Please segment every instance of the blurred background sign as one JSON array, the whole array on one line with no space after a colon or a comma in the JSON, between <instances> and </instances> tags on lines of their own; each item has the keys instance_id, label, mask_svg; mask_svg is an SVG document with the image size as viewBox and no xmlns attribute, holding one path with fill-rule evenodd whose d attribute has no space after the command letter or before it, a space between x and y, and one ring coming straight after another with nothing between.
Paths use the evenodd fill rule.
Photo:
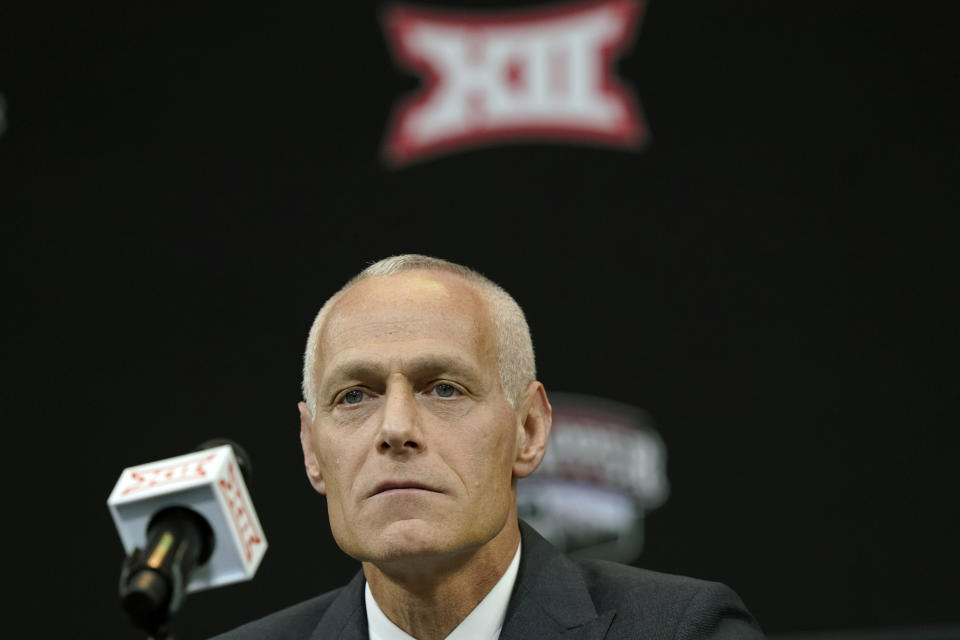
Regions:
<instances>
[{"instance_id":1,"label":"blurred background sign","mask_svg":"<svg viewBox=\"0 0 960 640\"><path fill-rule=\"evenodd\" d=\"M642 5L634 0L610 0L602 2L565 3L511 11L427 9L395 4L385 12L383 22L397 65L422 76L422 88L396 106L384 146L384 159L397 167L426 157L473 147L532 140L600 145L636 149L647 136L634 96L616 77L612 63L631 43Z\"/></svg>"},{"instance_id":2,"label":"blurred background sign","mask_svg":"<svg viewBox=\"0 0 960 640\"><path fill-rule=\"evenodd\" d=\"M648 511L661 505L669 494L665 447L650 418L644 411L626 404L606 399L571 393L549 393L553 410L553 424L547 453L537 473L519 482L518 501L520 515L549 540L572 555L629 562L635 561L642 551L644 517Z\"/></svg>"}]
</instances>

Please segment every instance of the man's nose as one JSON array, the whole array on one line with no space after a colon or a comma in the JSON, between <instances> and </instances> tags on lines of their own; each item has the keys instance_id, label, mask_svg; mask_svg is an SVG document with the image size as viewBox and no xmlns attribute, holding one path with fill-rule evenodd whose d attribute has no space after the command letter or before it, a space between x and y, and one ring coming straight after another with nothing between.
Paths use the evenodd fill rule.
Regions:
<instances>
[{"instance_id":1,"label":"man's nose","mask_svg":"<svg viewBox=\"0 0 960 640\"><path fill-rule=\"evenodd\" d=\"M414 391L408 385L397 384L391 386L387 389L386 398L379 437L378 447L381 452L399 454L412 453L422 451L424 446L419 418L419 405L416 400Z\"/></svg>"}]
</instances>

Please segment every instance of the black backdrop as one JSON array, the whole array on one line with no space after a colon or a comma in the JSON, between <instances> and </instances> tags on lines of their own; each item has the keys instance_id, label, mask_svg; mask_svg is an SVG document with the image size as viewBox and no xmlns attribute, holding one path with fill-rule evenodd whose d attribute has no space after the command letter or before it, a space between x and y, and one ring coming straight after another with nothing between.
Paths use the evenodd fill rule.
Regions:
<instances>
[{"instance_id":1,"label":"black backdrop","mask_svg":"<svg viewBox=\"0 0 960 640\"><path fill-rule=\"evenodd\" d=\"M956 291L956 50L946 4L796 3L778 5L653 1L618 72L636 89L653 136L641 153L532 143L458 154L392 172L380 165L377 152L394 99L417 86L417 79L394 69L372 4L142 6L106 11L79 2L36 6L2 22L0 91L6 98L6 132L0 139L5 287L5 577L14 594L4 625L34 624L32 636L136 638L116 609L115 588L122 552L104 502L122 467L182 453L210 436L231 436L249 449L254 460L253 496L271 546L254 582L190 596L178 621L181 640L206 636L339 584L355 571L330 540L323 501L311 491L302 472L296 415L302 343L313 315L326 297L369 261L395 253L424 252L472 265L509 289L529 313L542 381L551 389L588 393L641 406L653 415L668 446L672 497L648 518L644 567L726 581L739 592L769 632L957 623L957 425Z\"/></svg>"}]
</instances>

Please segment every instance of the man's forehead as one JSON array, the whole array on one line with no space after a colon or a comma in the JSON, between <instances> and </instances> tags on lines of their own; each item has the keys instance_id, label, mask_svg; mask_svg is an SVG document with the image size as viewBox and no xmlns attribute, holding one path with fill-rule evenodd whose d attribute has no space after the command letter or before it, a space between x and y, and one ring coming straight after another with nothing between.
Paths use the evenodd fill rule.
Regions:
<instances>
[{"instance_id":1,"label":"man's forehead","mask_svg":"<svg viewBox=\"0 0 960 640\"><path fill-rule=\"evenodd\" d=\"M494 342L493 327L485 299L471 284L454 274L415 271L388 276L372 277L359 281L342 295L331 308L322 326L319 343L322 351L341 344L366 337L386 340L405 339L419 335L456 340L474 347Z\"/></svg>"}]
</instances>

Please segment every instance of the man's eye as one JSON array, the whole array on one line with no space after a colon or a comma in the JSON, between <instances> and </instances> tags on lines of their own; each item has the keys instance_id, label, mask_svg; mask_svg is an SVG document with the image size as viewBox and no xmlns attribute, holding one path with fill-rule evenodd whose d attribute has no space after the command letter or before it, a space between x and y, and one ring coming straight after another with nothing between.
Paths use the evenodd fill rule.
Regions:
<instances>
[{"instance_id":1,"label":"man's eye","mask_svg":"<svg viewBox=\"0 0 960 640\"><path fill-rule=\"evenodd\" d=\"M346 404L356 404L362 401L365 395L364 392L358 389L351 389L344 395L342 401Z\"/></svg>"},{"instance_id":2,"label":"man's eye","mask_svg":"<svg viewBox=\"0 0 960 640\"><path fill-rule=\"evenodd\" d=\"M444 383L440 383L434 387L434 390L439 397L447 398L452 397L457 393L457 389L452 385Z\"/></svg>"}]
</instances>

